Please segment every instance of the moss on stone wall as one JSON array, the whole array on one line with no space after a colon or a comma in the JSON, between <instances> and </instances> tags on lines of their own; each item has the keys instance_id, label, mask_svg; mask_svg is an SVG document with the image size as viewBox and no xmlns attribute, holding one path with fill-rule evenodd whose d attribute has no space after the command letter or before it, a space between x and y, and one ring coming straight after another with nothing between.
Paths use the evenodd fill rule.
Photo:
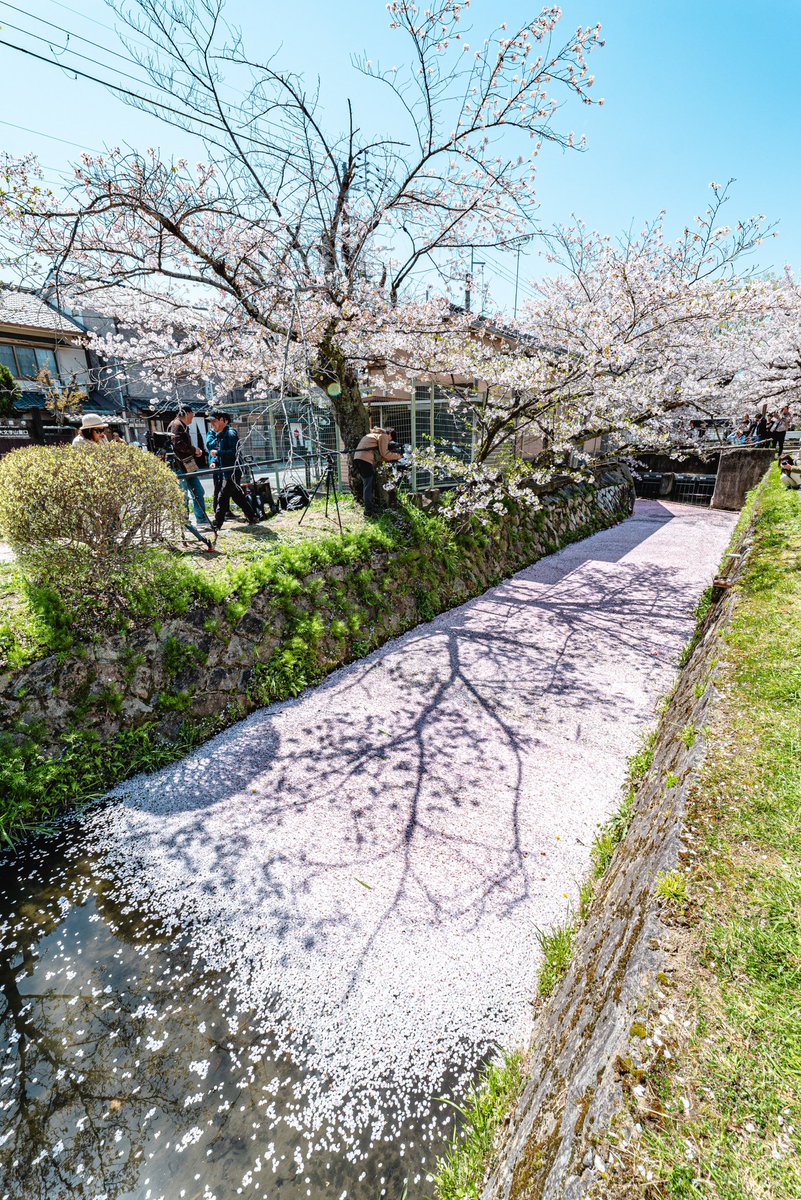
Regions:
<instances>
[{"instance_id":1,"label":"moss on stone wall","mask_svg":"<svg viewBox=\"0 0 801 1200\"><path fill-rule=\"evenodd\" d=\"M609 526L629 514L632 496L630 480L615 475L602 478L597 487L573 485L547 498L539 512L513 507L492 527L456 532L440 520L412 510L397 525L303 544L271 555L238 571L223 594L207 586L191 594L182 587L179 609L158 623L141 618L125 630L92 643L70 648L0 676L0 797L0 835L8 839L66 809L90 801L127 776L164 765L258 706L297 695L332 671L445 610L462 603L560 547Z\"/></svg>"}]
</instances>

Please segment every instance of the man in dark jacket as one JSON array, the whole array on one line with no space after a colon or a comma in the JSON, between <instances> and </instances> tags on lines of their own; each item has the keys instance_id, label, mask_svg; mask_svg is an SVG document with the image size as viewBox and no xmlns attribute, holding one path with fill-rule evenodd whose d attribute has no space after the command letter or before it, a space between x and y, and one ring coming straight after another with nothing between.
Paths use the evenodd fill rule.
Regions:
<instances>
[{"instance_id":1,"label":"man in dark jacket","mask_svg":"<svg viewBox=\"0 0 801 1200\"><path fill-rule=\"evenodd\" d=\"M238 467L238 434L231 424L229 414L215 414L209 420L215 435L215 443L212 451L213 457L212 465L221 477L219 491L215 488L216 498L213 524L216 530L220 530L230 510L230 503L232 499L244 512L249 524L257 524L257 516L251 503L240 486L241 472Z\"/></svg>"},{"instance_id":2,"label":"man in dark jacket","mask_svg":"<svg viewBox=\"0 0 801 1200\"><path fill-rule=\"evenodd\" d=\"M203 451L192 443L189 430L194 418L194 411L190 408L183 408L168 427L180 484L192 502L196 523L208 525L209 520L205 507L205 495L201 479L198 475L198 460L202 457Z\"/></svg>"},{"instance_id":3,"label":"man in dark jacket","mask_svg":"<svg viewBox=\"0 0 801 1200\"><path fill-rule=\"evenodd\" d=\"M752 444L758 446L766 446L769 440L767 419L764 411L760 409L755 416L754 420L750 433L750 439Z\"/></svg>"}]
</instances>

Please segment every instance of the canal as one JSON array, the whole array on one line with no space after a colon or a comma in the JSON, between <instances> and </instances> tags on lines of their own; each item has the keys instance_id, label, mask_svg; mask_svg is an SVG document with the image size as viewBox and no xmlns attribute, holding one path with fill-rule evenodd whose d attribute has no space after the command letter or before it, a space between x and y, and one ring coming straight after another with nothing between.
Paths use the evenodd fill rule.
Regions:
<instances>
[{"instance_id":1,"label":"canal","mask_svg":"<svg viewBox=\"0 0 801 1200\"><path fill-rule=\"evenodd\" d=\"M414 1117L393 1130L392 1138L342 1138L335 1125L318 1129L312 1145L297 1121L297 1099L309 1089L301 1038L296 1055L277 1048L269 1020L238 1008L225 979L197 964L182 933L116 899L116 881L86 848L80 823L72 823L53 836L37 839L1 861L0 971L2 978L0 1109L2 1200L222 1200L237 1196L397 1198L424 1195L426 1173L450 1133L451 1111L445 1103L420 1097Z\"/></svg>"}]
</instances>

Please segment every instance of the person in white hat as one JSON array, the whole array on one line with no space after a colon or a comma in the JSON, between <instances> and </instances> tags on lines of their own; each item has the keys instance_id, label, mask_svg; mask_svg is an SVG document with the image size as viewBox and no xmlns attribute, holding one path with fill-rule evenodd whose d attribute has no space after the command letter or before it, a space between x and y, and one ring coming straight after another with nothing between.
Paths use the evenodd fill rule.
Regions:
<instances>
[{"instance_id":1,"label":"person in white hat","mask_svg":"<svg viewBox=\"0 0 801 1200\"><path fill-rule=\"evenodd\" d=\"M82 418L80 427L72 443L72 447L85 448L107 441L107 425L99 415L94 413L85 413Z\"/></svg>"}]
</instances>

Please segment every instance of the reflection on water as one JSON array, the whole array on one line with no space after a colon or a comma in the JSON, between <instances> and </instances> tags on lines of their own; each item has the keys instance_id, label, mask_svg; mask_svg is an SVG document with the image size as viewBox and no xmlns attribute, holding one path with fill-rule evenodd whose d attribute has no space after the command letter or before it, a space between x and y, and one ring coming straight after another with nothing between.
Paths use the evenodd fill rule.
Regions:
<instances>
[{"instance_id":1,"label":"reflection on water","mask_svg":"<svg viewBox=\"0 0 801 1200\"><path fill-rule=\"evenodd\" d=\"M0 1200L224 1200L239 1196L279 1196L285 1200L326 1195L364 1200L415 1198L431 1192L425 1175L447 1135L451 1109L437 1100L421 1101L419 1115L392 1144L362 1145L356 1153L313 1152L286 1119L303 1078L291 1054L275 1052L270 1030L236 1008L222 979L195 967L180 934L143 919L130 905L116 903L112 884L81 849L79 827L71 827L54 838L32 842L17 855L0 862L0 1047Z\"/></svg>"}]
</instances>

